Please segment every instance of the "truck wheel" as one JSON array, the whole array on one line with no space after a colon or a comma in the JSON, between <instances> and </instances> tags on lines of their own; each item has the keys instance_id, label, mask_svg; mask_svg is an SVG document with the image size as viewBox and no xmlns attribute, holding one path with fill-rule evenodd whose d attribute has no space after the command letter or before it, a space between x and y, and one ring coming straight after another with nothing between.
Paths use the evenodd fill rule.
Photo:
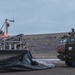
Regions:
<instances>
[{"instance_id":1,"label":"truck wheel","mask_svg":"<svg viewBox=\"0 0 75 75\"><path fill-rule=\"evenodd\" d=\"M75 66L75 56L74 54L72 64L74 68Z\"/></svg>"},{"instance_id":2,"label":"truck wheel","mask_svg":"<svg viewBox=\"0 0 75 75\"><path fill-rule=\"evenodd\" d=\"M65 61L66 65L70 67L72 67L72 62L68 61Z\"/></svg>"}]
</instances>

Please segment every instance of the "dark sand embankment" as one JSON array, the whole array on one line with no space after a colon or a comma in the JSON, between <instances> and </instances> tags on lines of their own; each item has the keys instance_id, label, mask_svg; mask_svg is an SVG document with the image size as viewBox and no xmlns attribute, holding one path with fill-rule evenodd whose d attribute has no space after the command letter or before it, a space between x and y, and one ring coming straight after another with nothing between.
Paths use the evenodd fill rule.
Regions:
<instances>
[{"instance_id":1,"label":"dark sand embankment","mask_svg":"<svg viewBox=\"0 0 75 75\"><path fill-rule=\"evenodd\" d=\"M56 46L57 48L59 38L60 38L64 35L68 33L55 33L53 34L44 34L30 35L25 35L24 37L32 54L34 56L32 57L41 58L56 58L56 57L58 54L56 50Z\"/></svg>"}]
</instances>

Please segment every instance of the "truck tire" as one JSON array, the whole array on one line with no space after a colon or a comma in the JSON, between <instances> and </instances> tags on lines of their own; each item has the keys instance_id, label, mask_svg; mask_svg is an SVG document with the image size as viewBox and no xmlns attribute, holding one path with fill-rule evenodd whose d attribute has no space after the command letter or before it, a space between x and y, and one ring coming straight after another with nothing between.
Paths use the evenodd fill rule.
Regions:
<instances>
[{"instance_id":1,"label":"truck tire","mask_svg":"<svg viewBox=\"0 0 75 75\"><path fill-rule=\"evenodd\" d=\"M73 65L72 62L68 61L65 61L65 64L70 67L74 66Z\"/></svg>"},{"instance_id":2,"label":"truck tire","mask_svg":"<svg viewBox=\"0 0 75 75\"><path fill-rule=\"evenodd\" d=\"M75 54L73 57L72 66L75 67Z\"/></svg>"},{"instance_id":3,"label":"truck tire","mask_svg":"<svg viewBox=\"0 0 75 75\"><path fill-rule=\"evenodd\" d=\"M72 60L70 61L66 60L68 61L65 61L66 65L70 67L75 67L75 55L74 55Z\"/></svg>"}]
</instances>

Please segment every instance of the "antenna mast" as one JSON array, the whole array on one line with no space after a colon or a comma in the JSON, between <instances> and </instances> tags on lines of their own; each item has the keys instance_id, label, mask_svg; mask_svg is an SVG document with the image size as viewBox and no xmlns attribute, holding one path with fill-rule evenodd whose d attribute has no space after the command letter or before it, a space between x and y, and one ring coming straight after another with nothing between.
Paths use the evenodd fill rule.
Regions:
<instances>
[{"instance_id":1,"label":"antenna mast","mask_svg":"<svg viewBox=\"0 0 75 75\"><path fill-rule=\"evenodd\" d=\"M9 20L7 18L5 19L5 36L8 37L8 28L10 25L9 22L15 22L14 19L13 20ZM9 21L9 22L8 21Z\"/></svg>"}]
</instances>

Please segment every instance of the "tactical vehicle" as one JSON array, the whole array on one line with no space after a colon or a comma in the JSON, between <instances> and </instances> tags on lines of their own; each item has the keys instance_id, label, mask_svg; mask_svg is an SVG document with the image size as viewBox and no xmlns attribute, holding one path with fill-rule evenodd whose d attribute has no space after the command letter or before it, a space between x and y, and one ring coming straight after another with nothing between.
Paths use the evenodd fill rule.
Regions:
<instances>
[{"instance_id":1,"label":"tactical vehicle","mask_svg":"<svg viewBox=\"0 0 75 75\"><path fill-rule=\"evenodd\" d=\"M60 39L59 43L57 47L57 51L59 55L57 57L63 61L65 61L66 65L70 67L75 67L75 32L73 28L72 27L72 32L67 33L70 35L66 35L61 38Z\"/></svg>"}]
</instances>

